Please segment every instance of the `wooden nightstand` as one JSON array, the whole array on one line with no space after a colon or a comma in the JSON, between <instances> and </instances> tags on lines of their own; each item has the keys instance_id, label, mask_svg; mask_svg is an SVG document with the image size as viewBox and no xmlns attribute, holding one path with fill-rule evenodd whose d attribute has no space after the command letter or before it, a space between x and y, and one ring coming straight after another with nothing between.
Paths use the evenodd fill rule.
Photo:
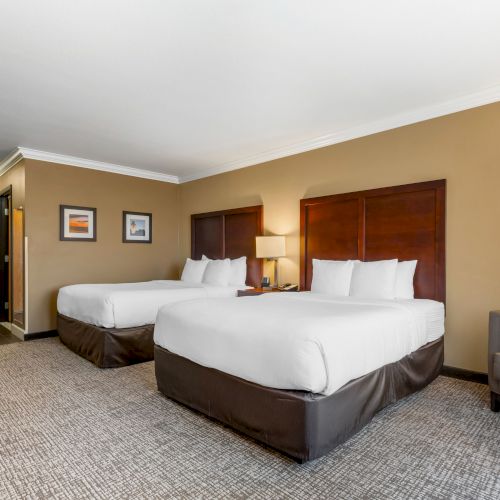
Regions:
<instances>
[{"instance_id":1,"label":"wooden nightstand","mask_svg":"<svg viewBox=\"0 0 500 500\"><path fill-rule=\"evenodd\" d=\"M256 296L261 295L265 293L273 293L275 292L282 293L286 291L278 288L264 289L260 287L256 287L258 288L253 288L242 290L238 290L237 295L238 297L249 296Z\"/></svg>"}]
</instances>

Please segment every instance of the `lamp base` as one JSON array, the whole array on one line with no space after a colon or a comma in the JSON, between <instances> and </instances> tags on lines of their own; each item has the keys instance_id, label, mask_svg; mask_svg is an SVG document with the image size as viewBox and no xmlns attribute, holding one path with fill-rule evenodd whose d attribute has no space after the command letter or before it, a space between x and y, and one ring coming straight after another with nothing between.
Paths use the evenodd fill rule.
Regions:
<instances>
[{"instance_id":1,"label":"lamp base","mask_svg":"<svg viewBox=\"0 0 500 500\"><path fill-rule=\"evenodd\" d=\"M279 263L278 258L271 259L274 261L274 277L273 286L274 288L278 288L279 286Z\"/></svg>"}]
</instances>

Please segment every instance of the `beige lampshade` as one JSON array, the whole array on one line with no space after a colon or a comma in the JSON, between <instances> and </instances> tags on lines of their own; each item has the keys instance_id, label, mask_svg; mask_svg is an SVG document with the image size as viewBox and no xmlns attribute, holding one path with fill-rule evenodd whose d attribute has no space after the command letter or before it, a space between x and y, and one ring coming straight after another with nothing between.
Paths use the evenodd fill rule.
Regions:
<instances>
[{"instance_id":1,"label":"beige lampshade","mask_svg":"<svg viewBox=\"0 0 500 500\"><path fill-rule=\"evenodd\" d=\"M256 258L274 258L283 257L286 255L285 246L285 236L256 236Z\"/></svg>"}]
</instances>

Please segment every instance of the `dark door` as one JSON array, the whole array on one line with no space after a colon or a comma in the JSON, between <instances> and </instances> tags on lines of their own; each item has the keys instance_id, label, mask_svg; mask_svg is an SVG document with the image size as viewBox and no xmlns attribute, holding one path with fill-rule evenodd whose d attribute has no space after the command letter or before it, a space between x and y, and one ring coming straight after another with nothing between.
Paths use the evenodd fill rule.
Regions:
<instances>
[{"instance_id":1,"label":"dark door","mask_svg":"<svg viewBox=\"0 0 500 500\"><path fill-rule=\"evenodd\" d=\"M1 196L0 199L0 321L5 322L10 321L9 312L9 261L10 253L9 230L9 204L10 196Z\"/></svg>"}]
</instances>

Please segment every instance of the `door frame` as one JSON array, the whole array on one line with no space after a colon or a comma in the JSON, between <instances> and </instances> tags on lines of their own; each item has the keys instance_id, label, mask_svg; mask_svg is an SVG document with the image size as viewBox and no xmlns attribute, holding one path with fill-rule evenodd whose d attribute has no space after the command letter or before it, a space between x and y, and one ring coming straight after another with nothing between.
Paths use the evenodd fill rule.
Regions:
<instances>
[{"instance_id":1,"label":"door frame","mask_svg":"<svg viewBox=\"0 0 500 500\"><path fill-rule=\"evenodd\" d=\"M12 298L11 321L13 325L22 330L26 330L26 261L25 263L26 255L26 242L25 213L24 206L17 207L17 209L11 201L10 212L11 210L11 247L10 251L12 255L10 271L11 275L11 288ZM14 265L15 261L14 250L14 210L18 210L21 211L22 223L22 228L21 243L20 241L22 255L21 259L22 271L22 323L17 321L15 315L15 305L14 290L16 286L16 281L14 278Z\"/></svg>"},{"instance_id":2,"label":"door frame","mask_svg":"<svg viewBox=\"0 0 500 500\"><path fill-rule=\"evenodd\" d=\"M0 198L10 195L9 216L9 248L9 263L8 274L10 283L9 310L8 315L10 324L15 326L19 329L26 330L26 299L27 295L26 290L26 242L25 210L23 206L16 208L22 211L22 233L20 242L22 255L21 261L22 269L22 281L21 285L23 297L22 298L23 309L21 323L16 319L14 307L14 297L15 289L18 285L14 279L14 212L15 209L13 201L13 192L12 183L0 191Z\"/></svg>"},{"instance_id":3,"label":"door frame","mask_svg":"<svg viewBox=\"0 0 500 500\"><path fill-rule=\"evenodd\" d=\"M8 304L7 318L2 321L12 324L13 317L12 304L13 291L12 272L12 252L13 248L12 241L12 185L9 185L0 192L0 198L6 198L10 197L10 202L8 205L8 226L7 230L8 242L7 246L9 259L7 263L7 300L3 299L0 305L3 311L3 303L7 302ZM5 264L0 262L0 266Z\"/></svg>"}]
</instances>

